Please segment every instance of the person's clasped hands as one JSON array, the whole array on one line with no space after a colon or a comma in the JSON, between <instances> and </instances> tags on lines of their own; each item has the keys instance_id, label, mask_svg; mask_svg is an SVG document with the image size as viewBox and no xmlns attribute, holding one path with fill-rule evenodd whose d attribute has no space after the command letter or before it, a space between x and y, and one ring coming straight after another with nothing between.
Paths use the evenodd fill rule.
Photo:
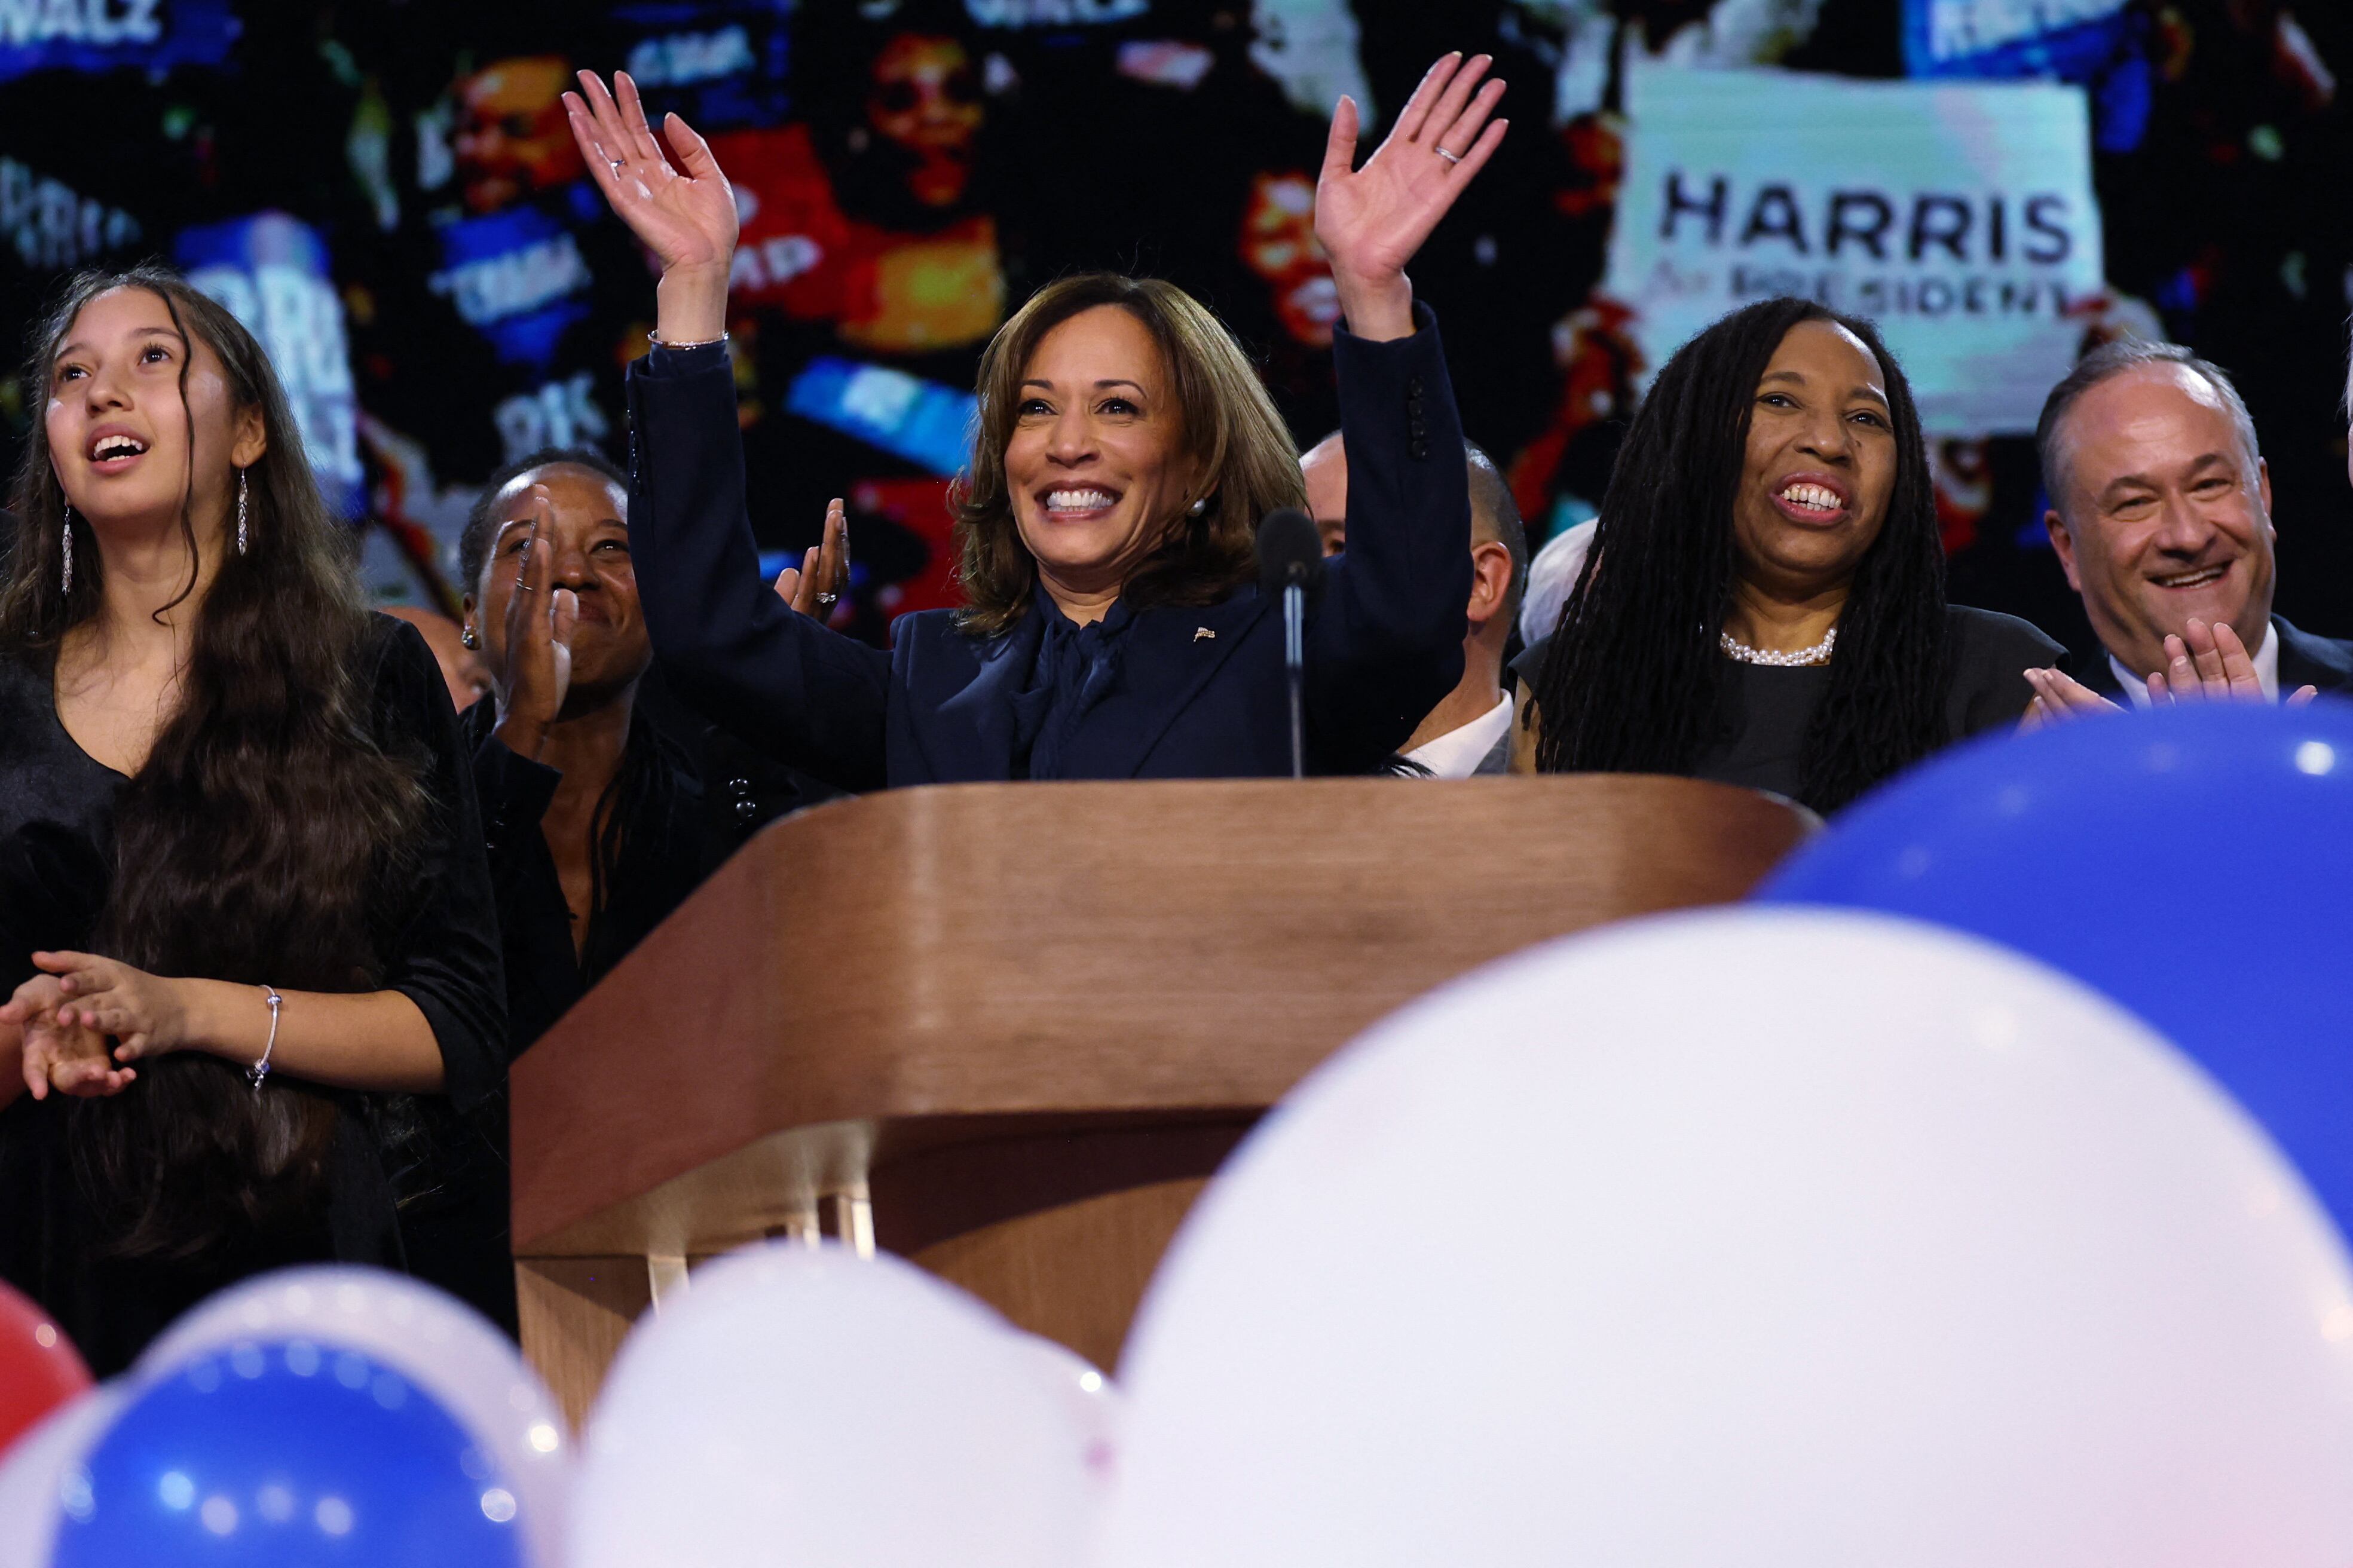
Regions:
<instances>
[{"instance_id":1,"label":"person's clasped hands","mask_svg":"<svg viewBox=\"0 0 2353 1568\"><path fill-rule=\"evenodd\" d=\"M179 1050L191 1038L186 1001L175 982L99 955L69 952L37 952L30 956L41 973L21 984L0 1011L0 1028L21 1031L23 1078L34 1100L45 1099L51 1089L79 1097L102 1097L121 1092L138 1079L133 1062Z\"/></svg>"},{"instance_id":2,"label":"person's clasped hands","mask_svg":"<svg viewBox=\"0 0 2353 1568\"><path fill-rule=\"evenodd\" d=\"M2209 624L2193 616L2186 624L2186 635L2168 635L2164 640L2168 667L2146 677L2149 705L2159 708L2211 701L2263 702L2266 700L2253 661L2242 640L2227 623ZM2028 669L2023 673L2036 694L2020 727L2028 731L2090 714L2118 712L2124 710L2055 668ZM2316 697L2316 689L2307 684L2284 699L2286 706L2301 706Z\"/></svg>"}]
</instances>

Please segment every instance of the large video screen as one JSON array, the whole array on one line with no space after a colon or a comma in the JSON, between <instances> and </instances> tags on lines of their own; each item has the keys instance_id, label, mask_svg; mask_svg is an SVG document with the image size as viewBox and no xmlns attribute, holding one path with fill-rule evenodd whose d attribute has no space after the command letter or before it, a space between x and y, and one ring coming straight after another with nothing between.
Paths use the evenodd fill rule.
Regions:
<instances>
[{"instance_id":1,"label":"large video screen","mask_svg":"<svg viewBox=\"0 0 2353 1568\"><path fill-rule=\"evenodd\" d=\"M656 110L676 109L712 138L744 214L730 323L757 528L776 560L815 538L828 496L849 499L860 574L841 624L879 642L896 613L954 601L945 488L961 462L978 351L1029 289L1071 268L1109 267L1168 276L1209 302L1249 344L1303 446L1336 423L1329 353L1336 300L1313 231L1314 180L1332 102L1353 92L1378 126L1441 49L1490 50L1511 84L1506 148L1412 268L1441 321L1470 434L1498 458L1538 539L1593 514L1627 414L1674 343L1744 298L1792 289L1880 318L1922 393L1957 599L2022 614L2079 647L2088 636L2045 543L2029 430L2042 393L2086 343L2126 331L2184 340L2241 375L2275 479L2283 611L2321 631L2353 632L2343 417L2353 19L2340 7L2189 0L582 0L340 5L298 0L0 0L0 303L16 335L70 269L163 257L253 324L285 377L321 479L365 539L369 586L386 601L448 602L448 547L482 478L507 458L547 445L590 444L626 456L623 367L643 349L654 302L647 260L586 180L557 101L575 68L631 70ZM13 384L0 398L11 455L38 407Z\"/></svg>"}]
</instances>

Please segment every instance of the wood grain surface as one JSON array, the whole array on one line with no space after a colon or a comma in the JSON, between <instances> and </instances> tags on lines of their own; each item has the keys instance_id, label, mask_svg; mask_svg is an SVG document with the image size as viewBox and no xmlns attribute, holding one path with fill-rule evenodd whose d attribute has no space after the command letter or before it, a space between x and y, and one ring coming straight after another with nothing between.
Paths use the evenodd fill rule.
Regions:
<instances>
[{"instance_id":1,"label":"wood grain surface","mask_svg":"<svg viewBox=\"0 0 2353 1568\"><path fill-rule=\"evenodd\" d=\"M1134 1158L1101 1143L1025 1191L1019 1171L1078 1134L1193 1122L1239 1129L1335 1048L1398 1005L1477 965L1549 938L1626 916L1739 898L1810 828L1808 814L1763 795L1695 781L1621 774L1433 782L1381 779L966 785L897 791L826 805L778 823L739 854L515 1065L512 1076L513 1224L518 1256L611 1256L617 1249L696 1255L786 1226L810 1198L867 1179L901 1195L874 1212L881 1245L929 1248L957 1231L1107 1191L1103 1162ZM999 1194L977 1203L952 1185L890 1181L896 1165L993 1141L1008 1159L947 1165ZM1186 1178L1223 1133L1141 1174L1147 1183Z\"/></svg>"}]
</instances>

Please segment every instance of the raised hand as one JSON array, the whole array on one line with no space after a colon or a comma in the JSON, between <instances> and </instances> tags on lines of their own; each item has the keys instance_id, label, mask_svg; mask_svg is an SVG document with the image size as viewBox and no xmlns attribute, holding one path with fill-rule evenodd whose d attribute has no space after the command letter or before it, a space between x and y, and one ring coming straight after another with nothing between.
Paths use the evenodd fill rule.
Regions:
<instances>
[{"instance_id":1,"label":"raised hand","mask_svg":"<svg viewBox=\"0 0 2353 1568\"><path fill-rule=\"evenodd\" d=\"M1361 115L1352 98L1344 95L1335 110L1316 195L1315 229L1331 262L1350 331L1376 342L1412 334L1411 290L1403 268L1500 143L1509 121L1489 120L1504 94L1501 79L1479 84L1492 59L1483 54L1465 62L1458 51L1435 62L1408 102L1389 135L1360 171L1353 166Z\"/></svg>"},{"instance_id":2,"label":"raised hand","mask_svg":"<svg viewBox=\"0 0 2353 1568\"><path fill-rule=\"evenodd\" d=\"M794 611L828 623L836 616L840 598L847 593L849 579L849 546L844 502L836 497L828 504L821 544L806 551L800 568L785 567L774 584L775 591Z\"/></svg>"},{"instance_id":3,"label":"raised hand","mask_svg":"<svg viewBox=\"0 0 2353 1568\"><path fill-rule=\"evenodd\" d=\"M495 684L496 731L501 742L519 755L536 761L544 746L547 731L559 718L572 675L570 641L577 623L578 597L572 590L553 587L554 541L551 495L543 486L533 487L533 531L525 543L504 617L505 656Z\"/></svg>"},{"instance_id":4,"label":"raised hand","mask_svg":"<svg viewBox=\"0 0 2353 1568\"><path fill-rule=\"evenodd\" d=\"M699 342L719 338L724 332L726 285L740 221L732 188L703 140L677 113L667 114L663 130L675 166L649 125L637 88L627 72L616 73L611 92L593 72L581 71L581 92L563 95L571 129L591 174L614 210L659 259L662 268L657 334L668 342Z\"/></svg>"}]
</instances>

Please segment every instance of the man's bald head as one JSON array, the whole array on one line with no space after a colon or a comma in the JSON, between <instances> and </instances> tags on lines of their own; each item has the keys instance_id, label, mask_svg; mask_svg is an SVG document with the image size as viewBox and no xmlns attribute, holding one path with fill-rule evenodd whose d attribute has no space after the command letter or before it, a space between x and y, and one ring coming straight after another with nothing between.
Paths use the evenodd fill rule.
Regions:
<instances>
[{"instance_id":1,"label":"man's bald head","mask_svg":"<svg viewBox=\"0 0 2353 1568\"><path fill-rule=\"evenodd\" d=\"M1529 553L1524 524L1507 482L1490 457L1475 444L1464 442L1472 518L1472 544L1493 543L1504 546L1512 562L1512 584L1504 615L1514 617L1528 577ZM1301 461L1308 497L1308 510L1316 523L1327 557L1345 549L1347 489L1346 457L1341 432L1335 431L1303 452Z\"/></svg>"}]
</instances>

